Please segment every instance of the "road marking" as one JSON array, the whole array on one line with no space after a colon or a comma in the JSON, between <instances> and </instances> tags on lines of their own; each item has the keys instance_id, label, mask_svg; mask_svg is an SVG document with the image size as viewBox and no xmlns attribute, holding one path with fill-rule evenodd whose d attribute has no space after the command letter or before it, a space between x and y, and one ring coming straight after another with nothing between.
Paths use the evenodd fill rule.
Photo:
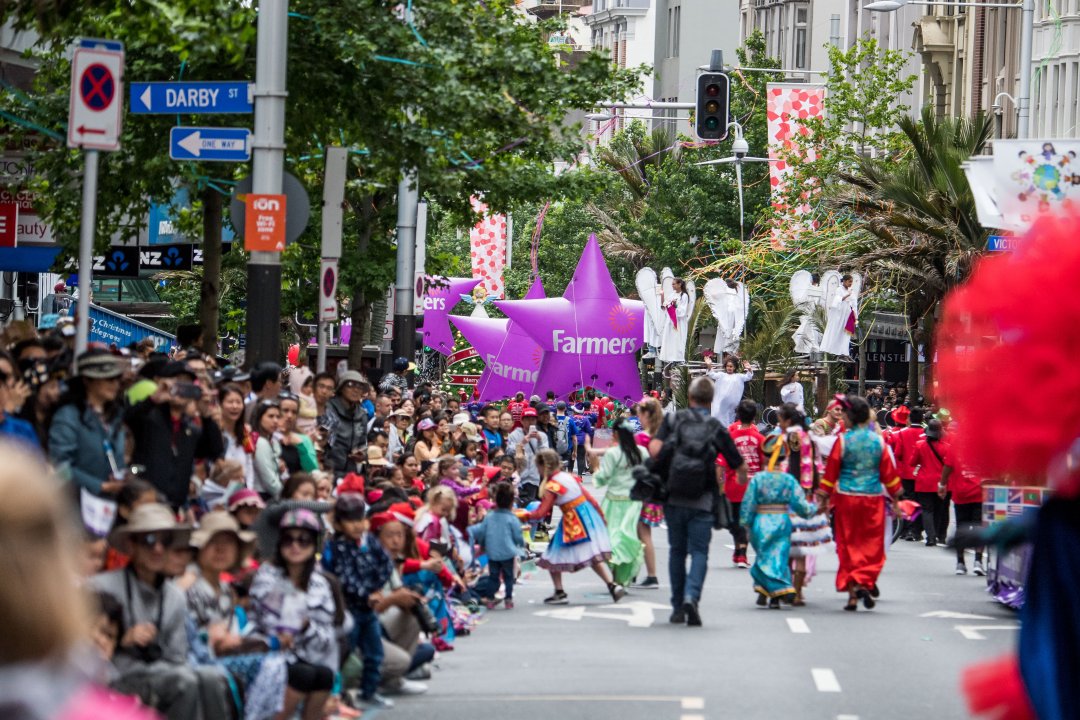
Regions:
<instances>
[{"instance_id":1,"label":"road marking","mask_svg":"<svg viewBox=\"0 0 1080 720\"><path fill-rule=\"evenodd\" d=\"M841 692L841 688L835 674L831 669L823 668L813 668L811 671L816 687L819 692L833 692L837 693Z\"/></svg>"},{"instance_id":2,"label":"road marking","mask_svg":"<svg viewBox=\"0 0 1080 720\"><path fill-rule=\"evenodd\" d=\"M811 632L808 625L804 619L800 618L788 618L787 623L792 633L799 634L808 634Z\"/></svg>"},{"instance_id":3,"label":"road marking","mask_svg":"<svg viewBox=\"0 0 1080 720\"><path fill-rule=\"evenodd\" d=\"M705 706L705 699L701 697L684 697L681 702L681 708L684 710L703 710Z\"/></svg>"},{"instance_id":4,"label":"road marking","mask_svg":"<svg viewBox=\"0 0 1080 720\"><path fill-rule=\"evenodd\" d=\"M985 640L987 637L979 631L997 630L1012 631L1016 631L1020 629L1019 625L957 625L953 627L962 634L965 639L972 640Z\"/></svg>"},{"instance_id":5,"label":"road marking","mask_svg":"<svg viewBox=\"0 0 1080 720\"><path fill-rule=\"evenodd\" d=\"M974 620L991 620L995 618L988 616L954 612L950 611L935 611L922 614L918 617L927 618L957 619Z\"/></svg>"},{"instance_id":6,"label":"road marking","mask_svg":"<svg viewBox=\"0 0 1080 720\"><path fill-rule=\"evenodd\" d=\"M705 716L701 714L682 714L679 720L705 720Z\"/></svg>"},{"instance_id":7,"label":"road marking","mask_svg":"<svg viewBox=\"0 0 1080 720\"><path fill-rule=\"evenodd\" d=\"M859 716L855 715L838 715L836 720L859 720Z\"/></svg>"},{"instance_id":8,"label":"road marking","mask_svg":"<svg viewBox=\"0 0 1080 720\"><path fill-rule=\"evenodd\" d=\"M537 612L533 615L569 621L580 621L585 617L621 621L627 623L629 627L647 628L653 625L655 621L655 610L667 610L670 606L644 601L596 606L602 610L630 610L630 614L606 612L597 612L586 606L579 606L560 608Z\"/></svg>"}]
</instances>

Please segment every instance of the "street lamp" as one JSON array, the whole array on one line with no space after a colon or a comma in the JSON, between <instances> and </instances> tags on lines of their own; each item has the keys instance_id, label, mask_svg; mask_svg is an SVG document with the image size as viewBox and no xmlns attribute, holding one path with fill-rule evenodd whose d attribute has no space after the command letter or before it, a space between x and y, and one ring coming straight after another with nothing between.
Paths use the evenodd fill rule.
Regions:
<instances>
[{"instance_id":1,"label":"street lamp","mask_svg":"<svg viewBox=\"0 0 1080 720\"><path fill-rule=\"evenodd\" d=\"M1022 11L1022 26L1020 56L1021 65L1019 91L1016 101L1018 116L1018 138L1028 138L1030 132L1031 82L1035 0L1023 0L1019 3L963 2L952 2L945 0L874 0L863 7L869 11L892 12L906 5L933 6L1005 8L1021 7Z\"/></svg>"}]
</instances>

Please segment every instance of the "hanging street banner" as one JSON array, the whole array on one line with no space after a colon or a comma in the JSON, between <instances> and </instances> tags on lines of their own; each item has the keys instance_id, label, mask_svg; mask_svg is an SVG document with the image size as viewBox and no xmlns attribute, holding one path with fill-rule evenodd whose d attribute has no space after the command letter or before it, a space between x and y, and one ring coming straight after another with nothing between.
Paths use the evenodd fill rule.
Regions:
<instances>
[{"instance_id":1,"label":"hanging street banner","mask_svg":"<svg viewBox=\"0 0 1080 720\"><path fill-rule=\"evenodd\" d=\"M251 157L251 135L249 129L241 128L173 127L170 133L170 158L174 160L188 161L247 162Z\"/></svg>"},{"instance_id":2,"label":"hanging street banner","mask_svg":"<svg viewBox=\"0 0 1080 720\"><path fill-rule=\"evenodd\" d=\"M134 114L248 114L254 111L252 92L254 85L246 81L227 81L223 82L136 82L130 84L130 111Z\"/></svg>"}]
</instances>

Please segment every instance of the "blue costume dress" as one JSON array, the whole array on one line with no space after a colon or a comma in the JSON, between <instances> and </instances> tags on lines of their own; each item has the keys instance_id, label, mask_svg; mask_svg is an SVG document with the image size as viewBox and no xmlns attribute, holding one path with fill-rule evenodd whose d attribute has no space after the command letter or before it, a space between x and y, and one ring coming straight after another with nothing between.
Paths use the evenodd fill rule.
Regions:
<instances>
[{"instance_id":1,"label":"blue costume dress","mask_svg":"<svg viewBox=\"0 0 1080 720\"><path fill-rule=\"evenodd\" d=\"M798 481L791 474L775 471L762 471L752 476L741 505L740 522L750 529L750 542L756 553L755 563L750 570L756 592L770 598L794 595L789 559L791 547L792 526L789 511L807 519L817 511L817 506L807 498Z\"/></svg>"}]
</instances>

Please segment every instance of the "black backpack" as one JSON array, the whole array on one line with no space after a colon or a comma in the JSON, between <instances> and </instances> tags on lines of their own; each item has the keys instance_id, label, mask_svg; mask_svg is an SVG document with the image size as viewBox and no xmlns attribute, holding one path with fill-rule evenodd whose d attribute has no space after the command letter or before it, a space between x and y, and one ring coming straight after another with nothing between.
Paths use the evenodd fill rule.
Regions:
<instances>
[{"instance_id":1,"label":"black backpack","mask_svg":"<svg viewBox=\"0 0 1080 720\"><path fill-rule=\"evenodd\" d=\"M668 471L668 496L685 499L696 499L713 491L716 486L716 460L719 450L715 441L716 433L722 426L715 418L701 414L694 410L686 409L676 414L674 431L664 444L671 445L673 450Z\"/></svg>"}]
</instances>

